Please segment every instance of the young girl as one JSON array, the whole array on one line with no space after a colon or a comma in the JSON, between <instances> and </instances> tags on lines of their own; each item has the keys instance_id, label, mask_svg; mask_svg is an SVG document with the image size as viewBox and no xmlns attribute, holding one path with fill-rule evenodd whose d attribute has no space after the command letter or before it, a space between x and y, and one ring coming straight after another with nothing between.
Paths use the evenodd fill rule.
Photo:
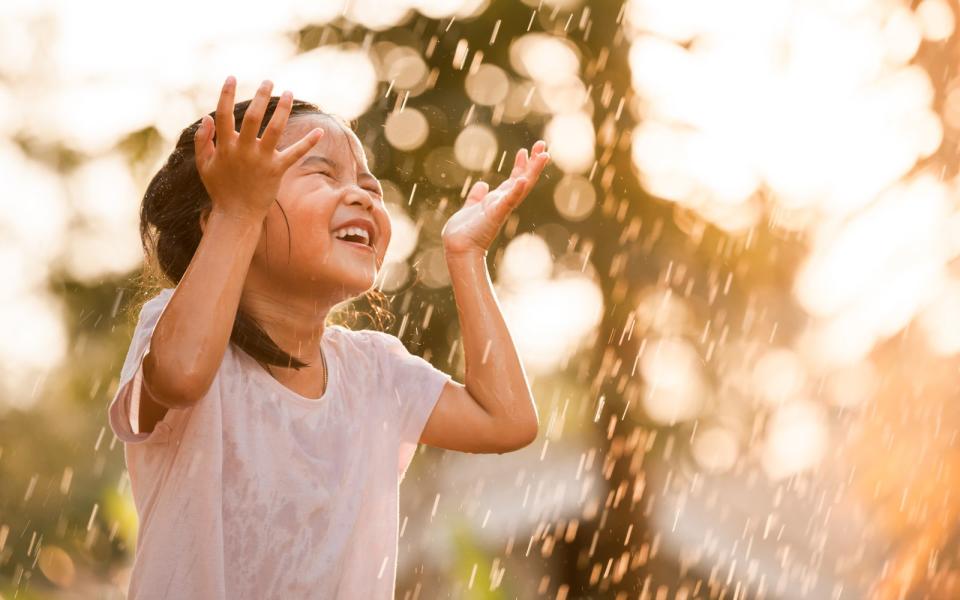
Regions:
<instances>
[{"instance_id":1,"label":"young girl","mask_svg":"<svg viewBox=\"0 0 960 600\"><path fill-rule=\"evenodd\" d=\"M472 186L462 208L445 223L442 238L461 325L466 367L465 386L406 349L396 337L373 330L356 331L324 322L331 307L372 289L392 234L378 179L370 175L359 139L340 120L286 93L271 97L272 83L264 81L253 99L234 105L235 78L226 78L216 111L184 130L171 156L152 180L142 201L141 228L145 248L175 287L165 289L143 306L109 411L109 426L122 441L140 526L128 597L133 598L372 598L393 599L398 541L398 485L419 443L466 452L508 452L533 442L539 421L525 375L499 309L486 268L485 253L507 217L532 187L549 158L542 140L518 153L511 176L492 192L483 181Z\"/></svg>"}]
</instances>

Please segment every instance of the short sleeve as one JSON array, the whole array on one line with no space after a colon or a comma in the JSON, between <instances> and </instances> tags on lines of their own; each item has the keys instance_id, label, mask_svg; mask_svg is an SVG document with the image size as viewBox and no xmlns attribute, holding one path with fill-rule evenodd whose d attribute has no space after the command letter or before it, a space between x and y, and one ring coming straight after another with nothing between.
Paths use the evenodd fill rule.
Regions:
<instances>
[{"instance_id":1,"label":"short sleeve","mask_svg":"<svg viewBox=\"0 0 960 600\"><path fill-rule=\"evenodd\" d=\"M111 429L121 441L132 444L160 442L166 440L170 432L170 426L168 422L169 413L159 422L151 432L143 433L138 431L143 360L149 352L152 333L161 315L173 293L173 288L166 288L143 305L121 372L117 390L108 408L108 418Z\"/></svg>"},{"instance_id":2,"label":"short sleeve","mask_svg":"<svg viewBox=\"0 0 960 600\"><path fill-rule=\"evenodd\" d=\"M387 333L371 330L370 334L375 337L380 354L381 376L386 389L386 399L395 410L399 442L398 473L402 479L415 453L424 427L446 384L452 377L423 358L409 352L398 338Z\"/></svg>"}]
</instances>

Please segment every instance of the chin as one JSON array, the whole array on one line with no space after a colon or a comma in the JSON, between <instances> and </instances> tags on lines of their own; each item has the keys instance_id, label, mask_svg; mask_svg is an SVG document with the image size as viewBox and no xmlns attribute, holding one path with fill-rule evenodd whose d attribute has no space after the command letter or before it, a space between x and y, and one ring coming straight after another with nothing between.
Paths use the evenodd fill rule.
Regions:
<instances>
[{"instance_id":1,"label":"chin","mask_svg":"<svg viewBox=\"0 0 960 600\"><path fill-rule=\"evenodd\" d=\"M369 274L353 273L345 275L329 283L342 290L342 295L344 300L360 296L372 289L375 285L376 271Z\"/></svg>"}]
</instances>

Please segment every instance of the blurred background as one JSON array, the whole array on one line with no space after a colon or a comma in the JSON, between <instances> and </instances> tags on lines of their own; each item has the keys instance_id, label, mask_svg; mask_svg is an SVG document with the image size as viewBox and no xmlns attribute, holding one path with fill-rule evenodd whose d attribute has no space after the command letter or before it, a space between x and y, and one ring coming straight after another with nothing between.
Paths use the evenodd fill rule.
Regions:
<instances>
[{"instance_id":1,"label":"blurred background","mask_svg":"<svg viewBox=\"0 0 960 600\"><path fill-rule=\"evenodd\" d=\"M263 78L356 123L373 170L385 187L395 233L379 286L397 317L389 329L413 351L463 381L459 326L438 233L473 181L501 182L517 149L544 137L553 158L535 190L513 214L489 256L492 278L538 402L542 430L535 444L505 455L470 455L421 446L401 486L401 530L397 598L783 598L960 598L960 404L960 213L957 0L304 0L135 3L115 1L3 0L0 11L0 598L123 598L138 528L120 443L105 418L140 305L157 291L144 287L138 231L139 199L183 128L214 107L225 76L238 77L238 100L250 98Z\"/></svg>"}]
</instances>

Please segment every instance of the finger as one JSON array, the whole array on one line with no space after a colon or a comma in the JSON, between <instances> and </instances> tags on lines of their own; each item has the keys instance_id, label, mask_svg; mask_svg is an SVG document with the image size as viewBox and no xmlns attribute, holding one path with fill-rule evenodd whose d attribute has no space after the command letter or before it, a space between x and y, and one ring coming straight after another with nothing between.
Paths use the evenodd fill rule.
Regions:
<instances>
[{"instance_id":1,"label":"finger","mask_svg":"<svg viewBox=\"0 0 960 600\"><path fill-rule=\"evenodd\" d=\"M542 152L546 150L546 142L541 139L536 142L531 149L531 157L535 156Z\"/></svg>"},{"instance_id":2,"label":"finger","mask_svg":"<svg viewBox=\"0 0 960 600\"><path fill-rule=\"evenodd\" d=\"M481 201L486 196L489 191L489 186L485 181L479 180L472 186L465 200L465 205L469 205Z\"/></svg>"},{"instance_id":3,"label":"finger","mask_svg":"<svg viewBox=\"0 0 960 600\"><path fill-rule=\"evenodd\" d=\"M534 143L530 151L530 157L527 164L527 169L531 168L531 163L534 163L539 156L546 152L546 142L541 139Z\"/></svg>"},{"instance_id":4,"label":"finger","mask_svg":"<svg viewBox=\"0 0 960 600\"><path fill-rule=\"evenodd\" d=\"M526 191L528 188L528 181L526 177L519 177L515 182L513 186L501 197L495 201L493 208L496 219L501 220L506 218L507 214L520 204L526 195Z\"/></svg>"},{"instance_id":5,"label":"finger","mask_svg":"<svg viewBox=\"0 0 960 600\"><path fill-rule=\"evenodd\" d=\"M204 115L201 119L196 131L194 139L195 149L195 153L198 169L203 165L205 165L213 149L210 146L209 141L210 129L207 120L208 115Z\"/></svg>"},{"instance_id":6,"label":"finger","mask_svg":"<svg viewBox=\"0 0 960 600\"><path fill-rule=\"evenodd\" d=\"M529 178L522 176L517 179L515 184L503 200L505 203L509 203L513 207L519 204L526 197L529 186Z\"/></svg>"},{"instance_id":7,"label":"finger","mask_svg":"<svg viewBox=\"0 0 960 600\"><path fill-rule=\"evenodd\" d=\"M269 80L264 80L258 89L253 99L248 106L244 114L238 141L241 145L250 145L257 138L273 85Z\"/></svg>"},{"instance_id":8,"label":"finger","mask_svg":"<svg viewBox=\"0 0 960 600\"><path fill-rule=\"evenodd\" d=\"M511 172L511 178L516 177L524 173L527 167L528 157L526 148L521 148L517 153L514 166Z\"/></svg>"},{"instance_id":9,"label":"finger","mask_svg":"<svg viewBox=\"0 0 960 600\"><path fill-rule=\"evenodd\" d=\"M284 130L289 117L290 111L292 104L292 93L288 91L284 91L281 95L276 108L270 119L270 121L261 138L261 146L264 151L270 151L274 150Z\"/></svg>"},{"instance_id":10,"label":"finger","mask_svg":"<svg viewBox=\"0 0 960 600\"><path fill-rule=\"evenodd\" d=\"M530 180L531 186L537 182L541 173L551 158L549 152L544 151L537 154L529 163L526 175Z\"/></svg>"},{"instance_id":11,"label":"finger","mask_svg":"<svg viewBox=\"0 0 960 600\"><path fill-rule=\"evenodd\" d=\"M323 129L317 127L306 134L299 140L295 143L289 146L279 153L280 161L283 168L285 170L294 164L310 150L325 133Z\"/></svg>"},{"instance_id":12,"label":"finger","mask_svg":"<svg viewBox=\"0 0 960 600\"><path fill-rule=\"evenodd\" d=\"M510 178L505 180L493 190L493 191L482 197L483 202L485 206L493 205L498 203L508 194L515 184L517 180Z\"/></svg>"},{"instance_id":13,"label":"finger","mask_svg":"<svg viewBox=\"0 0 960 600\"><path fill-rule=\"evenodd\" d=\"M236 86L236 79L232 76L228 76L222 89L215 114L216 136L218 140L225 141L233 139L235 125L234 112L234 97Z\"/></svg>"},{"instance_id":14,"label":"finger","mask_svg":"<svg viewBox=\"0 0 960 600\"><path fill-rule=\"evenodd\" d=\"M501 183L491 196L490 199L490 203L495 204L499 204L510 199L512 194L516 193L519 184L522 178L510 178Z\"/></svg>"},{"instance_id":15,"label":"finger","mask_svg":"<svg viewBox=\"0 0 960 600\"><path fill-rule=\"evenodd\" d=\"M504 180L495 188L495 191L504 191L510 188L514 185L515 181L515 177L511 177Z\"/></svg>"}]
</instances>

